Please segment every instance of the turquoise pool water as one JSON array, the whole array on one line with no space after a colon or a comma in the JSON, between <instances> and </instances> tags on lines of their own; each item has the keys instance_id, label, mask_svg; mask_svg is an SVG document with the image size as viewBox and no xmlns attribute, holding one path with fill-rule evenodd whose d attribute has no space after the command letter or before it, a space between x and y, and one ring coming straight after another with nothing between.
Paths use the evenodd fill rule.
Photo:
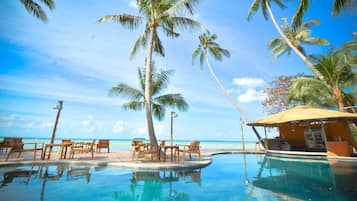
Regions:
<instances>
[{"instance_id":1,"label":"turquoise pool water","mask_svg":"<svg viewBox=\"0 0 357 201\"><path fill-rule=\"evenodd\" d=\"M155 171L143 171L104 167L94 167L73 165L25 166L6 166L0 167L0 201L33 200L61 201L68 200L114 200L119 201L136 200L149 201L156 200L160 201L177 200L186 201L255 200L269 201L282 200L316 200L327 201L332 200L355 201L357 197L357 163L338 162L330 163L326 161L283 160L262 155L237 155L219 155L213 157L213 163L205 168L199 169Z\"/></svg>"}]
</instances>

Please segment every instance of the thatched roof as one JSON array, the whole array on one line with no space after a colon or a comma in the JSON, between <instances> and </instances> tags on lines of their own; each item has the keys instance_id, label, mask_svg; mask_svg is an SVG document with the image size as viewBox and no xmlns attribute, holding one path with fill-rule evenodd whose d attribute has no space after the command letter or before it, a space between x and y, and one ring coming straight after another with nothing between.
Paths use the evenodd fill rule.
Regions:
<instances>
[{"instance_id":1,"label":"thatched roof","mask_svg":"<svg viewBox=\"0 0 357 201\"><path fill-rule=\"evenodd\" d=\"M246 125L255 126L276 126L284 124L292 123L307 122L322 121L345 120L357 120L357 114L342 112L328 110L324 109L314 108L307 106L297 106L293 108L279 113L277 113L249 123Z\"/></svg>"}]
</instances>

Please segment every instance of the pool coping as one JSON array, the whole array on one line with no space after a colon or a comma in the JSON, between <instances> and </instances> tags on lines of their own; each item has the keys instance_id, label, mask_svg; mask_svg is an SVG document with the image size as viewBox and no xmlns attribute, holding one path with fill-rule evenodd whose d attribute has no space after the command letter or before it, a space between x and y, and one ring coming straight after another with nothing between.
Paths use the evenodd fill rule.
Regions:
<instances>
[{"instance_id":1,"label":"pool coping","mask_svg":"<svg viewBox=\"0 0 357 201\"><path fill-rule=\"evenodd\" d=\"M128 161L112 160L109 158L105 160L70 160L66 159L64 160L28 160L6 161L1 161L0 166L32 165L52 165L61 164L80 165L84 165L106 167L113 167L129 169L138 170L165 170L169 169L171 170L192 168L193 169L206 167L212 163L212 156L220 154L266 154L262 151L255 151L249 150L245 151L233 150L212 150L210 151L202 151L202 160L188 160L176 162L158 162L147 160L140 160L136 161L130 160Z\"/></svg>"}]
</instances>

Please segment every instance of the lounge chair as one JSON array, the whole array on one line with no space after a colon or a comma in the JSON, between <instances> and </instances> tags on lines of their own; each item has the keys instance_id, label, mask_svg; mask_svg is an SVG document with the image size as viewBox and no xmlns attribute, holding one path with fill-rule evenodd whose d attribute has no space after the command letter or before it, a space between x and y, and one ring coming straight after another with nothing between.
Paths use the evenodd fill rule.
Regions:
<instances>
[{"instance_id":1,"label":"lounge chair","mask_svg":"<svg viewBox=\"0 0 357 201\"><path fill-rule=\"evenodd\" d=\"M95 144L95 140L92 141L94 142L86 142L78 143L74 143L71 147L70 157L73 159L76 152L79 153L91 153L91 156L93 160L94 158Z\"/></svg>"},{"instance_id":2,"label":"lounge chair","mask_svg":"<svg viewBox=\"0 0 357 201\"><path fill-rule=\"evenodd\" d=\"M11 145L10 151L8 153L6 157L5 161L8 161L10 155L17 152L18 154L17 158L19 158L23 151L24 152L33 151L34 153L33 161L34 160L36 160L37 151L41 151L41 156L42 158L43 150L43 143L40 144L36 143L24 143L22 142L22 138L13 138L13 139L10 145Z\"/></svg>"},{"instance_id":3,"label":"lounge chair","mask_svg":"<svg viewBox=\"0 0 357 201\"><path fill-rule=\"evenodd\" d=\"M199 160L201 160L200 146L200 142L198 141L191 141L189 145L181 145L179 146L183 146L183 150L179 149L179 152L182 152L183 156L183 160L185 160L185 156L187 152L188 153L191 161L192 159L192 154L198 154Z\"/></svg>"},{"instance_id":4,"label":"lounge chair","mask_svg":"<svg viewBox=\"0 0 357 201\"><path fill-rule=\"evenodd\" d=\"M109 139L99 139L96 149L97 152L100 152L100 149L107 149L108 154L110 152L109 143L110 145Z\"/></svg>"}]
</instances>

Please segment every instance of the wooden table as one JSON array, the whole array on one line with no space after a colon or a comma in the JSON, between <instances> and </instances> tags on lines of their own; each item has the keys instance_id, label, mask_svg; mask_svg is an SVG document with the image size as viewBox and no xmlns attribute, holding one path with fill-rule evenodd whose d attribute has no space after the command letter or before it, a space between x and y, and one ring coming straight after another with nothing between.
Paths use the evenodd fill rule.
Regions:
<instances>
[{"instance_id":1,"label":"wooden table","mask_svg":"<svg viewBox=\"0 0 357 201\"><path fill-rule=\"evenodd\" d=\"M174 151L176 156L176 152L177 154L177 158L179 162L179 146L177 145L160 145L159 148L160 149L159 152L160 150L159 154L163 148L164 158L164 162L166 162L166 152L169 148L171 151L171 161L173 161L174 156Z\"/></svg>"},{"instance_id":2,"label":"wooden table","mask_svg":"<svg viewBox=\"0 0 357 201\"><path fill-rule=\"evenodd\" d=\"M66 159L67 152L68 148L69 147L73 144L70 143L67 143L63 144L46 144L44 148L44 150L42 156L42 160L44 160L46 156L47 149L50 148L50 153L49 151L47 159L50 159L51 155L52 148L55 147L60 147L60 153L61 151L60 159Z\"/></svg>"}]
</instances>

